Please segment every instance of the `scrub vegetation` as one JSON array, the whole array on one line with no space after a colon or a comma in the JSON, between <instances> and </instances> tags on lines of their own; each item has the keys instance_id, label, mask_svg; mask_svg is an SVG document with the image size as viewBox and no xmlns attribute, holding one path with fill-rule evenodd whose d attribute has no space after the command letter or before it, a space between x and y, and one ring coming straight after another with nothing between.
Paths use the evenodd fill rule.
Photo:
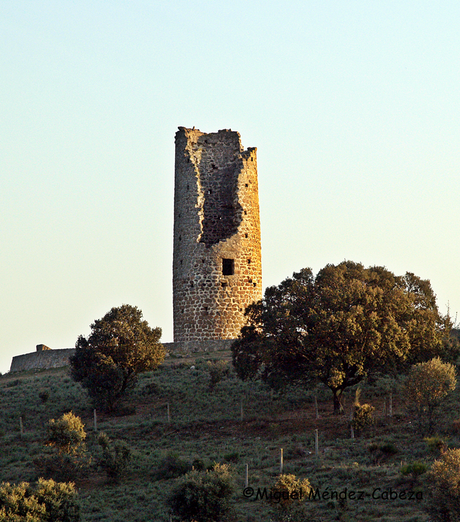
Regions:
<instances>
[{"instance_id":1,"label":"scrub vegetation","mask_svg":"<svg viewBox=\"0 0 460 522\"><path fill-rule=\"evenodd\" d=\"M390 377L376 373L359 384L359 406L370 405L373 420L351 435L352 419L356 418L356 386L349 387L342 396L343 415L333 414L329 390L323 383L306 390L304 385L277 391L260 381L240 381L231 365L230 351L184 357L171 355L155 370L139 374L137 386L125 397L125 407L110 413L97 410L97 432L94 428L93 403L81 386L72 380L67 369L7 375L0 378L0 482L36 484L41 474L36 465L49 451L69 460L79 454L79 468L67 467L65 480L49 476L59 482L74 482L81 521L145 522L153 520L168 522L172 513L185 515L184 487L193 489L199 503L207 482L213 484L213 505L221 520L247 522L291 520L408 522L429 520L428 508L446 496L449 506L456 506L457 450L460 446L459 393L457 388L440 399L436 406L437 415L435 429L430 440L420 431L417 411L407 407L405 375ZM219 368L218 378L213 378L209 370Z\"/></svg>"}]
</instances>

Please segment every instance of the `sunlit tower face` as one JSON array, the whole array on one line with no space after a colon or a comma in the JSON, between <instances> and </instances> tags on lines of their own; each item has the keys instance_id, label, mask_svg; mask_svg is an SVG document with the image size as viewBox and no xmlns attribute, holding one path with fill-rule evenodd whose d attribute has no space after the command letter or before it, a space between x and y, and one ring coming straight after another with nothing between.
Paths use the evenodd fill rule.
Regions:
<instances>
[{"instance_id":1,"label":"sunlit tower face","mask_svg":"<svg viewBox=\"0 0 460 522\"><path fill-rule=\"evenodd\" d=\"M245 322L244 311L249 304L262 298L261 246L256 153L256 148L243 149L239 133L229 130L206 134L194 129L180 127L176 135L173 278L174 342L228 339L236 338Z\"/></svg>"}]
</instances>

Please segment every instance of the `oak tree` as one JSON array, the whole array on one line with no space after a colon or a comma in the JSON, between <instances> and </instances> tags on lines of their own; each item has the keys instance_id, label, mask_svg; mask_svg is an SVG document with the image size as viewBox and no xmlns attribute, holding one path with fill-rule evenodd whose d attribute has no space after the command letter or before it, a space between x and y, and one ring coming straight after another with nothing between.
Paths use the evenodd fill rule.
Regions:
<instances>
[{"instance_id":1,"label":"oak tree","mask_svg":"<svg viewBox=\"0 0 460 522\"><path fill-rule=\"evenodd\" d=\"M433 522L458 522L460 519L460 449L448 449L441 454L441 458L434 462L428 474L429 478L428 487L428 498L426 504L426 508L430 515Z\"/></svg>"},{"instance_id":2,"label":"oak tree","mask_svg":"<svg viewBox=\"0 0 460 522\"><path fill-rule=\"evenodd\" d=\"M436 305L436 300L429 281L421 279L411 273L398 277L384 267L365 267L359 263L345 261L337 265L328 264L315 277L309 268L300 271L277 286L267 288L263 299L247 308L248 325L242 328L240 336L232 346L233 362L238 375L243 379L261 378L272 386L300 383L307 385L320 381L332 391L335 414L343 411L341 400L344 389L360 382L373 371L390 371L402 363L408 364L428 359L442 352L451 327L450 318L441 316Z\"/></svg>"},{"instance_id":3,"label":"oak tree","mask_svg":"<svg viewBox=\"0 0 460 522\"><path fill-rule=\"evenodd\" d=\"M70 359L71 374L74 380L81 383L95 402L109 411L113 410L118 401L125 395L127 391L135 386L138 374L157 368L163 361L165 354L164 346L160 343L161 328L151 328L146 321L142 319L142 312L136 306L123 305L111 309L103 318L95 321L91 326L91 332L88 337L80 336L77 341L75 354Z\"/></svg>"},{"instance_id":4,"label":"oak tree","mask_svg":"<svg viewBox=\"0 0 460 522\"><path fill-rule=\"evenodd\" d=\"M443 363L440 358L436 357L426 362L417 364L412 367L405 383L404 390L404 395L407 402L407 407L409 411L414 411L417 417L420 432L426 429L429 433L433 432L437 418L436 414L444 398L455 389L457 381L455 366L449 363Z\"/></svg>"}]
</instances>

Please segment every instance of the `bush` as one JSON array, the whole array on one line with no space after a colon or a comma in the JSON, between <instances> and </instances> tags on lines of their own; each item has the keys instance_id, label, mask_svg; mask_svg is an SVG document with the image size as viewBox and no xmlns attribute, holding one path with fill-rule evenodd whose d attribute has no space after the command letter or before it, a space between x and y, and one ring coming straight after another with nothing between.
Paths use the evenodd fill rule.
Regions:
<instances>
[{"instance_id":1,"label":"bush","mask_svg":"<svg viewBox=\"0 0 460 522\"><path fill-rule=\"evenodd\" d=\"M156 475L158 479L171 479L179 477L185 474L191 470L190 464L182 459L176 454L170 453L161 461L157 469Z\"/></svg>"},{"instance_id":2,"label":"bush","mask_svg":"<svg viewBox=\"0 0 460 522\"><path fill-rule=\"evenodd\" d=\"M460 522L460 449L450 449L443 453L440 460L436 460L428 473L430 480L430 497L427 506L427 510L431 516L433 522Z\"/></svg>"},{"instance_id":3,"label":"bush","mask_svg":"<svg viewBox=\"0 0 460 522\"><path fill-rule=\"evenodd\" d=\"M233 463L238 463L240 459L239 453L237 452L232 452L227 454L223 457L226 462Z\"/></svg>"},{"instance_id":4,"label":"bush","mask_svg":"<svg viewBox=\"0 0 460 522\"><path fill-rule=\"evenodd\" d=\"M39 476L62 481L75 480L81 471L89 463L89 459L84 442L86 438L86 434L84 430L84 425L80 418L70 412L62 415L58 420L52 419L48 422L45 445L55 450L40 456L34 460L34 464L36 471Z\"/></svg>"},{"instance_id":5,"label":"bush","mask_svg":"<svg viewBox=\"0 0 460 522\"><path fill-rule=\"evenodd\" d=\"M271 506L283 510L287 510L294 506L305 502L306 499L311 490L311 486L308 479L301 480L296 478L296 476L292 474L280 474L275 483L270 490L268 501Z\"/></svg>"},{"instance_id":6,"label":"bush","mask_svg":"<svg viewBox=\"0 0 460 522\"><path fill-rule=\"evenodd\" d=\"M374 415L375 408L369 404L364 404L362 405L356 405L351 423L356 433L359 434L366 430L367 428L371 428L374 424L375 420Z\"/></svg>"},{"instance_id":7,"label":"bush","mask_svg":"<svg viewBox=\"0 0 460 522\"><path fill-rule=\"evenodd\" d=\"M80 522L80 510L77 501L77 495L73 483L60 483L40 478L37 485L33 487L28 483L24 482L17 485L6 483L2 483L0 487L0 521L5 522Z\"/></svg>"},{"instance_id":8,"label":"bush","mask_svg":"<svg viewBox=\"0 0 460 522\"><path fill-rule=\"evenodd\" d=\"M437 411L442 401L449 393L455 389L457 381L455 367L449 363L444 363L437 357L427 362L414 365L411 369L404 388L404 393L408 410L415 413L417 417L419 430L422 432L426 431L432 433L437 420Z\"/></svg>"},{"instance_id":9,"label":"bush","mask_svg":"<svg viewBox=\"0 0 460 522\"><path fill-rule=\"evenodd\" d=\"M48 422L47 431L47 437L46 444L54 447L58 449L59 453L75 454L84 448L83 442L86 438L86 434L84 430L84 425L79 417L75 416L72 412L65 413L57 420L52 419Z\"/></svg>"},{"instance_id":10,"label":"bush","mask_svg":"<svg viewBox=\"0 0 460 522\"><path fill-rule=\"evenodd\" d=\"M223 360L219 360L217 361L209 361L207 363L210 379L209 387L212 392L218 383L222 380L229 375L229 367L227 362Z\"/></svg>"},{"instance_id":11,"label":"bush","mask_svg":"<svg viewBox=\"0 0 460 522\"><path fill-rule=\"evenodd\" d=\"M426 463L418 461L414 461L416 462L406 464L401 467L400 471L403 476L407 476L411 475L414 480L416 480L420 476L428 471L429 467Z\"/></svg>"},{"instance_id":12,"label":"bush","mask_svg":"<svg viewBox=\"0 0 460 522\"><path fill-rule=\"evenodd\" d=\"M126 442L122 441L117 441L113 443L105 433L101 432L98 438L98 443L102 449L102 456L99 460L99 464L106 473L109 480L118 483L127 469L132 458L132 453Z\"/></svg>"},{"instance_id":13,"label":"bush","mask_svg":"<svg viewBox=\"0 0 460 522\"><path fill-rule=\"evenodd\" d=\"M437 436L432 436L434 437L427 437L423 439L427 446L430 452L433 453L438 454L444 452L447 448L447 444L444 440Z\"/></svg>"},{"instance_id":14,"label":"bush","mask_svg":"<svg viewBox=\"0 0 460 522\"><path fill-rule=\"evenodd\" d=\"M179 517L182 522L218 522L226 520L230 512L230 501L234 488L233 479L227 464L215 464L212 470L205 471L205 472L193 470L180 479L178 484L169 498L169 504L174 514Z\"/></svg>"},{"instance_id":15,"label":"bush","mask_svg":"<svg viewBox=\"0 0 460 522\"><path fill-rule=\"evenodd\" d=\"M368 449L372 456L374 464L379 464L387 460L400 451L398 449L393 442L387 442L382 444L374 443L369 444Z\"/></svg>"},{"instance_id":16,"label":"bush","mask_svg":"<svg viewBox=\"0 0 460 522\"><path fill-rule=\"evenodd\" d=\"M193 460L192 465L192 469L196 470L201 471L205 470L206 468L205 462L201 459L199 458L197 458Z\"/></svg>"},{"instance_id":17,"label":"bush","mask_svg":"<svg viewBox=\"0 0 460 522\"><path fill-rule=\"evenodd\" d=\"M38 396L43 404L47 402L49 398L49 393L47 390L43 390L39 392Z\"/></svg>"},{"instance_id":18,"label":"bush","mask_svg":"<svg viewBox=\"0 0 460 522\"><path fill-rule=\"evenodd\" d=\"M47 454L41 455L33 460L34 467L37 475L44 478L62 482L74 481L81 476L90 463L90 459L86 453L73 455L62 453Z\"/></svg>"},{"instance_id":19,"label":"bush","mask_svg":"<svg viewBox=\"0 0 460 522\"><path fill-rule=\"evenodd\" d=\"M390 443L383 443L380 447L379 449L385 454L390 456L391 455L397 454L399 450L398 449L393 443L389 442Z\"/></svg>"},{"instance_id":20,"label":"bush","mask_svg":"<svg viewBox=\"0 0 460 522\"><path fill-rule=\"evenodd\" d=\"M367 429L373 426L375 421L374 414L375 408L369 404L365 404L361 405L359 401L360 391L360 387L356 391L356 395L354 403L353 417L351 421L351 426L352 424L354 430L358 435Z\"/></svg>"}]
</instances>

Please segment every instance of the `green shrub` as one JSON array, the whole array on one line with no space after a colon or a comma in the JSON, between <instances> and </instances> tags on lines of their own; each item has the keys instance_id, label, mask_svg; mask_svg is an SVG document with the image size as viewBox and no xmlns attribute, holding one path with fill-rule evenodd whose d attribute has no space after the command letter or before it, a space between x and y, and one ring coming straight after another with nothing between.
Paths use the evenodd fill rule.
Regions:
<instances>
[{"instance_id":1,"label":"green shrub","mask_svg":"<svg viewBox=\"0 0 460 522\"><path fill-rule=\"evenodd\" d=\"M86 434L84 430L84 425L79 417L75 416L71 411L62 415L58 420L52 419L48 422L47 431L47 437L46 444L57 448L60 453L74 454L83 449L83 443L86 437Z\"/></svg>"},{"instance_id":2,"label":"green shrub","mask_svg":"<svg viewBox=\"0 0 460 522\"><path fill-rule=\"evenodd\" d=\"M436 357L424 363L420 363L412 366L404 388L404 394L408 411L413 413L417 416L419 431L424 432L432 433L438 419L437 412L444 398L455 389L457 381L455 367L451 364L442 362L440 358Z\"/></svg>"},{"instance_id":3,"label":"green shrub","mask_svg":"<svg viewBox=\"0 0 460 522\"><path fill-rule=\"evenodd\" d=\"M460 522L460 449L448 449L441 455L441 459L434 462L428 474L429 478L430 496L427 503L427 510L431 516L433 522Z\"/></svg>"},{"instance_id":4,"label":"green shrub","mask_svg":"<svg viewBox=\"0 0 460 522\"><path fill-rule=\"evenodd\" d=\"M396 447L394 443L390 442L384 443L372 443L368 445L368 451L372 454L373 458L374 464L379 464L384 461L388 460L391 457L399 452L398 448Z\"/></svg>"},{"instance_id":5,"label":"green shrub","mask_svg":"<svg viewBox=\"0 0 460 522\"><path fill-rule=\"evenodd\" d=\"M199 458L197 458L193 460L192 465L192 469L199 470L197 471L202 471L206 469L206 466L203 460Z\"/></svg>"},{"instance_id":6,"label":"green shrub","mask_svg":"<svg viewBox=\"0 0 460 522\"><path fill-rule=\"evenodd\" d=\"M144 395L159 395L160 391L160 388L156 382L151 382L147 384L141 389L141 393Z\"/></svg>"},{"instance_id":7,"label":"green shrub","mask_svg":"<svg viewBox=\"0 0 460 522\"><path fill-rule=\"evenodd\" d=\"M33 487L28 483L24 482L17 485L6 483L2 483L0 487L0 521L5 522L80 522L80 510L77 500L77 495L73 483L60 483L40 478L37 485Z\"/></svg>"},{"instance_id":8,"label":"green shrub","mask_svg":"<svg viewBox=\"0 0 460 522\"><path fill-rule=\"evenodd\" d=\"M170 453L161 461L157 469L156 475L158 479L171 479L179 477L185 474L191 470L191 465L186 461L182 459L175 453Z\"/></svg>"},{"instance_id":9,"label":"green shrub","mask_svg":"<svg viewBox=\"0 0 460 522\"><path fill-rule=\"evenodd\" d=\"M311 490L311 486L308 479L299 480L294 474L282 474L277 477L275 484L270 488L270 492L268 498L268 503L273 507L283 510L287 510L296 505L303 504Z\"/></svg>"},{"instance_id":10,"label":"green shrub","mask_svg":"<svg viewBox=\"0 0 460 522\"><path fill-rule=\"evenodd\" d=\"M411 475L413 479L417 479L420 476L428 471L429 467L426 463L418 461L414 461L416 462L406 464L401 467L400 471L403 476L407 476Z\"/></svg>"},{"instance_id":11,"label":"green shrub","mask_svg":"<svg viewBox=\"0 0 460 522\"><path fill-rule=\"evenodd\" d=\"M232 452L227 454L223 457L226 462L233 463L238 463L240 459L239 453L237 452Z\"/></svg>"},{"instance_id":12,"label":"green shrub","mask_svg":"<svg viewBox=\"0 0 460 522\"><path fill-rule=\"evenodd\" d=\"M215 464L212 470L204 471L206 472L193 470L180 479L169 499L169 504L174 514L179 517L182 522L218 522L226 520L231 511L230 506L230 501L234 488L233 479L227 464Z\"/></svg>"},{"instance_id":13,"label":"green shrub","mask_svg":"<svg viewBox=\"0 0 460 522\"><path fill-rule=\"evenodd\" d=\"M43 404L47 402L49 398L49 392L46 390L41 390L38 395L38 396Z\"/></svg>"},{"instance_id":14,"label":"green shrub","mask_svg":"<svg viewBox=\"0 0 460 522\"><path fill-rule=\"evenodd\" d=\"M229 367L227 362L222 360L216 361L208 361L207 365L210 378L209 388L212 392L218 383L223 379L229 375Z\"/></svg>"},{"instance_id":15,"label":"green shrub","mask_svg":"<svg viewBox=\"0 0 460 522\"><path fill-rule=\"evenodd\" d=\"M447 449L447 444L443 439L438 436L434 436L430 437L427 437L423 439L427 446L430 452L433 453L437 454L441 453Z\"/></svg>"},{"instance_id":16,"label":"green shrub","mask_svg":"<svg viewBox=\"0 0 460 522\"><path fill-rule=\"evenodd\" d=\"M374 414L375 408L369 404L355 404L355 406L351 423L356 433L359 434L369 428L373 426L375 421Z\"/></svg>"},{"instance_id":17,"label":"green shrub","mask_svg":"<svg viewBox=\"0 0 460 522\"><path fill-rule=\"evenodd\" d=\"M388 455L393 455L399 452L398 448L392 443L390 442L387 443L384 443L380 445L380 451L385 454Z\"/></svg>"},{"instance_id":18,"label":"green shrub","mask_svg":"<svg viewBox=\"0 0 460 522\"><path fill-rule=\"evenodd\" d=\"M351 425L357 435L361 434L365 430L373 426L375 422L374 413L375 408L369 404L365 404L361 405L360 402L361 388L358 387L355 392L354 407L353 412L353 416L351 420Z\"/></svg>"},{"instance_id":19,"label":"green shrub","mask_svg":"<svg viewBox=\"0 0 460 522\"><path fill-rule=\"evenodd\" d=\"M48 422L47 429L47 437L44 444L52 450L39 456L33 461L37 474L42 477L62 481L75 480L82 470L86 468L90 461L84 442L86 438L86 434L84 430L84 425L80 418L70 412L62 415L58 420L52 419Z\"/></svg>"},{"instance_id":20,"label":"green shrub","mask_svg":"<svg viewBox=\"0 0 460 522\"><path fill-rule=\"evenodd\" d=\"M132 452L126 442L120 441L112 442L105 433L101 432L98 437L98 443L102 450L102 455L98 462L101 467L106 473L109 480L118 483L127 469L132 459Z\"/></svg>"}]
</instances>

